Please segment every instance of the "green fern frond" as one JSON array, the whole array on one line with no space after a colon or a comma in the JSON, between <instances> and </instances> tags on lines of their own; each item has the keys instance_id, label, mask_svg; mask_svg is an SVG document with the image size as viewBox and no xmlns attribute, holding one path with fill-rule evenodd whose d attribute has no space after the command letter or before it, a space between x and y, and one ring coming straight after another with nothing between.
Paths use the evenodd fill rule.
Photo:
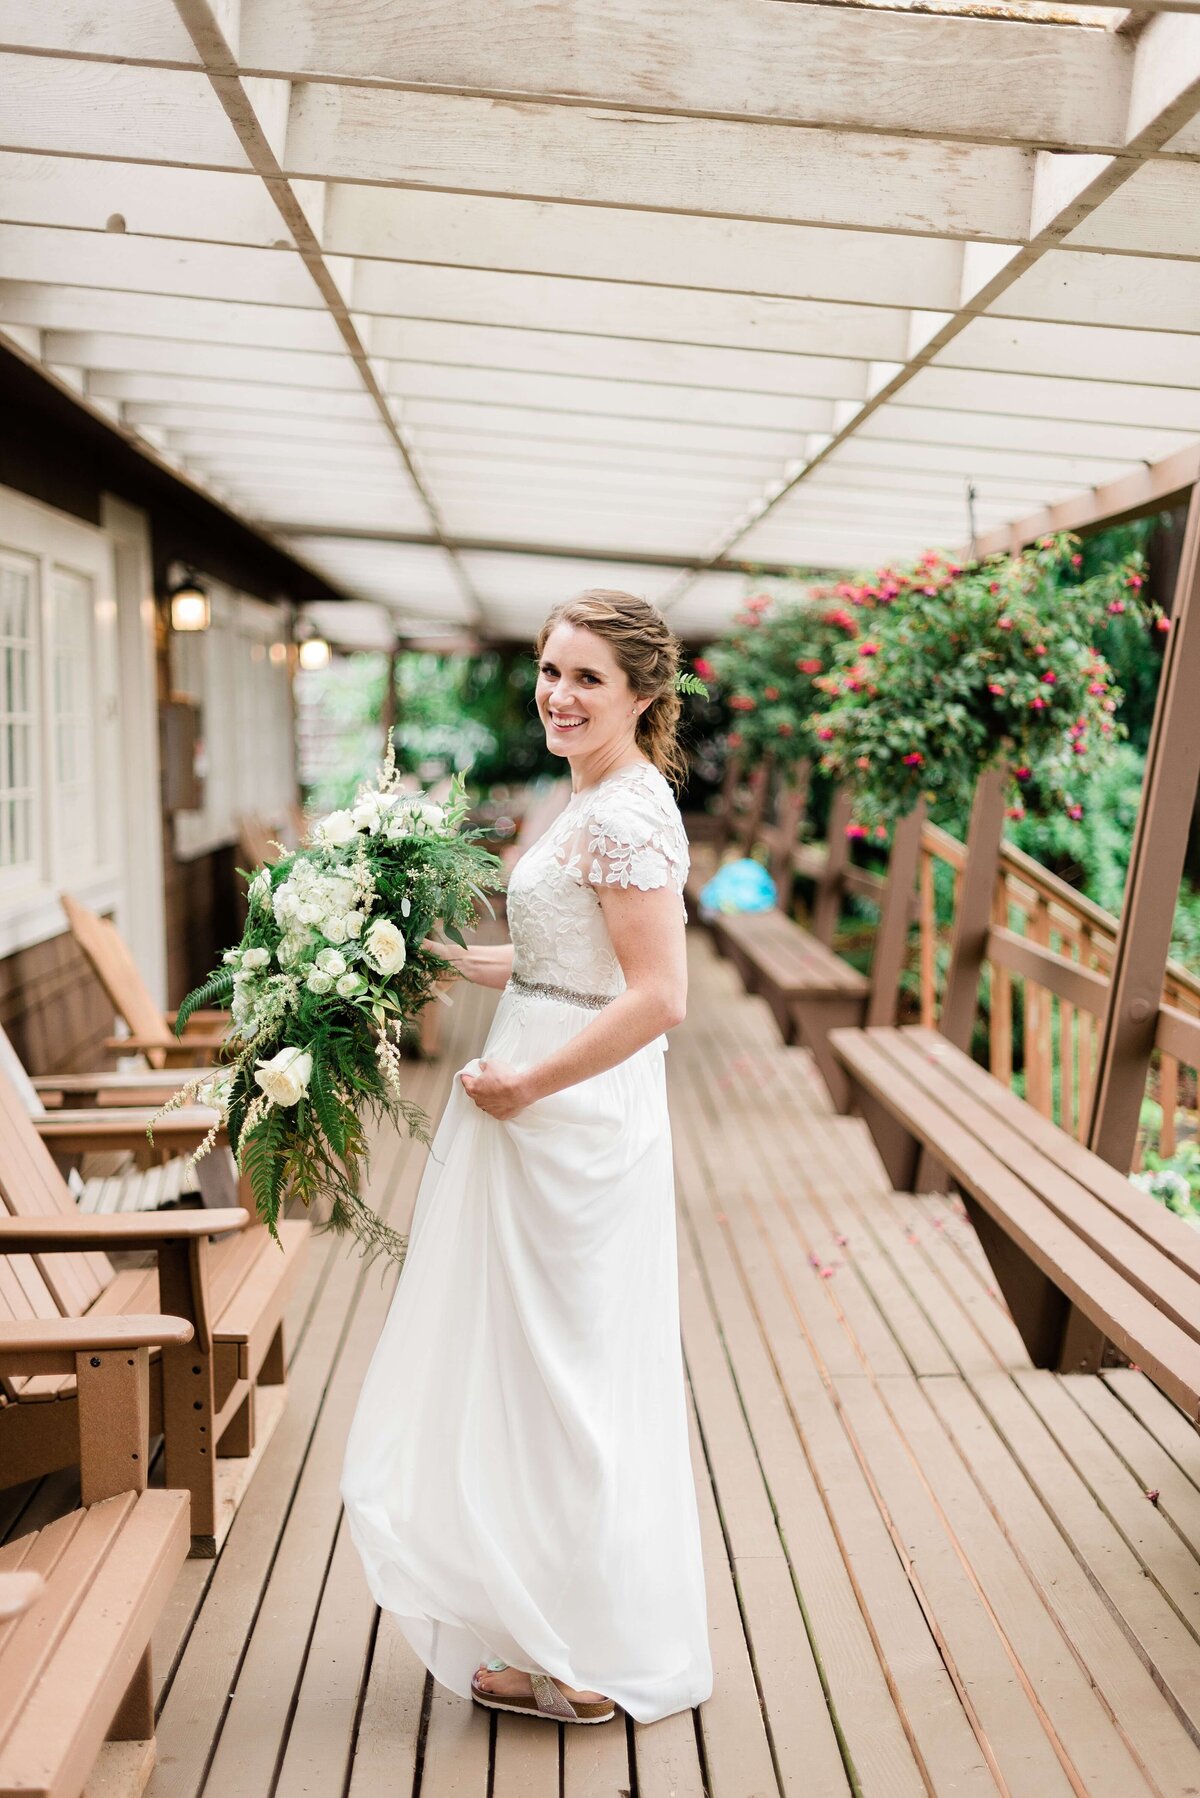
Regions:
<instances>
[{"instance_id":1,"label":"green fern frond","mask_svg":"<svg viewBox=\"0 0 1200 1798\"><path fill-rule=\"evenodd\" d=\"M233 974L228 970L217 970L207 981L187 995L178 1011L175 1026L176 1036L181 1036L191 1015L196 1011L210 1008L229 998L233 992Z\"/></svg>"},{"instance_id":2,"label":"green fern frond","mask_svg":"<svg viewBox=\"0 0 1200 1798\"><path fill-rule=\"evenodd\" d=\"M697 675L691 671L679 670L675 677L675 687L678 693L709 698L709 689L705 682Z\"/></svg>"}]
</instances>

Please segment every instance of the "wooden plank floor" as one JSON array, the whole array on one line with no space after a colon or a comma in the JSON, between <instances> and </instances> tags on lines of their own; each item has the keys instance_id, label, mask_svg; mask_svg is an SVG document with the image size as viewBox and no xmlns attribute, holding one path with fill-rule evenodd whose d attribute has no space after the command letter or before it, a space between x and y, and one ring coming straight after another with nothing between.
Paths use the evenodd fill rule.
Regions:
<instances>
[{"instance_id":1,"label":"wooden plank floor","mask_svg":"<svg viewBox=\"0 0 1200 1798\"><path fill-rule=\"evenodd\" d=\"M340 1515L338 1480L349 1414L391 1296L393 1279L319 1237L290 1312L289 1402L216 1561L186 1564L155 1642L161 1708L151 1798L712 1798L901 1798L1195 1797L1200 1791L1200 1435L1136 1370L1067 1378L1031 1369L963 1213L952 1202L891 1195L860 1123L832 1116L806 1054L780 1047L770 1016L695 933L689 1020L672 1038L668 1060L678 1172L682 1312L717 1685L709 1704L651 1727L574 1730L483 1714L429 1682L388 1618L374 1609ZM412 1068L414 1095L436 1114L452 1073L480 1044L494 997L462 989L448 1018L442 1061ZM423 1164L423 1151L393 1136L380 1145L373 1171L374 1200L403 1226ZM73 1501L70 1480L0 1495L0 1526L11 1536Z\"/></svg>"}]
</instances>

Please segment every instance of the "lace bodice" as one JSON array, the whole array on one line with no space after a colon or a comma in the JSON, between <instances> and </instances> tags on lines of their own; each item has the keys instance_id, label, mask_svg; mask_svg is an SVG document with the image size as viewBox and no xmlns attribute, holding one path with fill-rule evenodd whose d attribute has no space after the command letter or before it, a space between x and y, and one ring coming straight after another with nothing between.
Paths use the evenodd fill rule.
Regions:
<instances>
[{"instance_id":1,"label":"lace bodice","mask_svg":"<svg viewBox=\"0 0 1200 1798\"><path fill-rule=\"evenodd\" d=\"M572 795L562 813L512 868L507 891L508 920L514 949L514 975L523 980L549 983L588 993L612 995L624 990L625 980L600 907L597 889L607 884L646 890L667 886L681 896L688 869L688 847L682 821L668 782L650 763L635 763L612 773L593 786Z\"/></svg>"}]
</instances>

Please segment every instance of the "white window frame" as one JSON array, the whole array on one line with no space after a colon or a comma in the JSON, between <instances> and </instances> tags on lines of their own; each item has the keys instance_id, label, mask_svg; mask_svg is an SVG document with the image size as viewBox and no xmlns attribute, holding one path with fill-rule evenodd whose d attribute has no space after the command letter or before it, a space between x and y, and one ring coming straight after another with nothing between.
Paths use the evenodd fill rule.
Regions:
<instances>
[{"instance_id":1,"label":"white window frame","mask_svg":"<svg viewBox=\"0 0 1200 1798\"><path fill-rule=\"evenodd\" d=\"M113 574L113 544L103 531L9 489L0 488L0 548L36 565L35 695L34 772L37 848L33 866L8 881L0 870L0 958L61 934L64 927L59 892L69 890L90 906L108 910L121 904L122 786L116 607ZM52 717L53 573L58 567L91 583L92 603L90 754L94 777L91 797L95 810L95 856L86 868L72 864L67 854L56 854L54 821L51 815Z\"/></svg>"},{"instance_id":2,"label":"white window frame","mask_svg":"<svg viewBox=\"0 0 1200 1798\"><path fill-rule=\"evenodd\" d=\"M194 860L238 841L240 817L251 812L271 821L281 820L296 797L296 750L290 691L290 661L269 659L272 644L287 646L291 636L292 608L256 600L200 573L210 600L210 625L207 633L172 637L171 688L200 705L204 804L200 810L175 814L175 855L181 861Z\"/></svg>"}]
</instances>

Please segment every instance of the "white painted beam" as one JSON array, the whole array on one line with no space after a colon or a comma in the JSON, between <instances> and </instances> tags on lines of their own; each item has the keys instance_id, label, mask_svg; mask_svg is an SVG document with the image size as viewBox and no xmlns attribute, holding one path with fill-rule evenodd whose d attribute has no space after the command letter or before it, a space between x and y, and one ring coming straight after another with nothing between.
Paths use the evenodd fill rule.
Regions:
<instances>
[{"instance_id":1,"label":"white painted beam","mask_svg":"<svg viewBox=\"0 0 1200 1798\"><path fill-rule=\"evenodd\" d=\"M1015 321L983 317L969 320L962 331L935 356L937 366L1066 377L1092 382L1099 379L1171 387L1200 387L1200 339L1155 330L1151 319L1144 330L1129 330L1078 323Z\"/></svg>"},{"instance_id":2,"label":"white painted beam","mask_svg":"<svg viewBox=\"0 0 1200 1798\"><path fill-rule=\"evenodd\" d=\"M0 155L0 221L99 231L122 229L131 236L153 236L239 244L264 249L290 245L291 239L260 179L250 171L231 173L79 158L12 153ZM88 7L98 18L101 9Z\"/></svg>"},{"instance_id":3,"label":"white painted beam","mask_svg":"<svg viewBox=\"0 0 1200 1798\"><path fill-rule=\"evenodd\" d=\"M686 448L699 442L711 450L784 458L801 453L804 432L799 424L791 431L712 424L700 430L691 422L613 415L589 414L493 404L469 404L455 401L415 400L400 407L400 416L418 444L427 429L459 429L483 442L490 434L521 435L576 442L636 444L641 443Z\"/></svg>"},{"instance_id":4,"label":"white painted beam","mask_svg":"<svg viewBox=\"0 0 1200 1798\"><path fill-rule=\"evenodd\" d=\"M1036 266L1015 280L991 306L991 316L1070 323L1085 319L1092 326L1112 326L1140 330L1150 322L1156 331L1200 333L1200 272L1194 262L1056 250L1042 257Z\"/></svg>"},{"instance_id":5,"label":"white painted beam","mask_svg":"<svg viewBox=\"0 0 1200 1798\"><path fill-rule=\"evenodd\" d=\"M146 336L190 342L293 349L344 356L344 349L332 319L322 310L145 293L115 292L99 288L65 287L49 283L0 280L0 323L21 322L56 331Z\"/></svg>"},{"instance_id":6,"label":"white painted beam","mask_svg":"<svg viewBox=\"0 0 1200 1798\"><path fill-rule=\"evenodd\" d=\"M249 167L249 159L202 73L50 57L0 53L0 89L5 95L1 143L5 149L237 170Z\"/></svg>"},{"instance_id":7,"label":"white painted beam","mask_svg":"<svg viewBox=\"0 0 1200 1798\"><path fill-rule=\"evenodd\" d=\"M247 65L287 74L379 81L467 92L551 97L645 110L748 117L824 127L849 126L914 135L1119 147L1131 58L1129 44L1110 34L996 19L936 17L799 5L763 6L752 0L659 0L650 30L639 0L385 0L367 16L343 0L292 0L285 14L272 0L243 0L241 53ZM914 105L913 70L920 70L919 103Z\"/></svg>"},{"instance_id":8,"label":"white painted beam","mask_svg":"<svg viewBox=\"0 0 1200 1798\"><path fill-rule=\"evenodd\" d=\"M1172 388L1101 380L1066 379L1048 375L1030 375L947 368L935 364L919 371L903 392L903 406L1010 415L1018 419L1054 419L1157 427L1200 436L1200 391L1193 387Z\"/></svg>"},{"instance_id":9,"label":"white painted beam","mask_svg":"<svg viewBox=\"0 0 1200 1798\"><path fill-rule=\"evenodd\" d=\"M185 410L212 408L235 419L241 414L266 413L335 420L377 420L377 413L369 397L355 386L340 390L260 383L233 374L225 378L192 377L134 371L94 370L89 377L89 389L97 396Z\"/></svg>"},{"instance_id":10,"label":"white painted beam","mask_svg":"<svg viewBox=\"0 0 1200 1798\"><path fill-rule=\"evenodd\" d=\"M320 298L300 258L290 249L271 250L93 232L23 225L0 225L0 265L6 277L27 282L196 297L320 309Z\"/></svg>"},{"instance_id":11,"label":"white painted beam","mask_svg":"<svg viewBox=\"0 0 1200 1798\"><path fill-rule=\"evenodd\" d=\"M359 385L350 359L312 353L119 335L108 333L48 332L46 354L49 361L90 369L200 376L220 381L247 381L351 392Z\"/></svg>"},{"instance_id":12,"label":"white painted beam","mask_svg":"<svg viewBox=\"0 0 1200 1798\"><path fill-rule=\"evenodd\" d=\"M1004 147L946 144L795 126L786 130L731 121L608 112L365 87L298 85L293 92L285 165L288 175L715 215L954 237L1019 239L1028 226L1033 157L1026 151Z\"/></svg>"},{"instance_id":13,"label":"white painted beam","mask_svg":"<svg viewBox=\"0 0 1200 1798\"><path fill-rule=\"evenodd\" d=\"M1026 450L1046 455L1105 457L1117 463L1160 458L1185 445L1189 433L1138 426L1032 417L1016 418L1009 415L916 408L896 401L867 420L854 435L859 442L885 438L891 441L961 446L965 448Z\"/></svg>"}]
</instances>

